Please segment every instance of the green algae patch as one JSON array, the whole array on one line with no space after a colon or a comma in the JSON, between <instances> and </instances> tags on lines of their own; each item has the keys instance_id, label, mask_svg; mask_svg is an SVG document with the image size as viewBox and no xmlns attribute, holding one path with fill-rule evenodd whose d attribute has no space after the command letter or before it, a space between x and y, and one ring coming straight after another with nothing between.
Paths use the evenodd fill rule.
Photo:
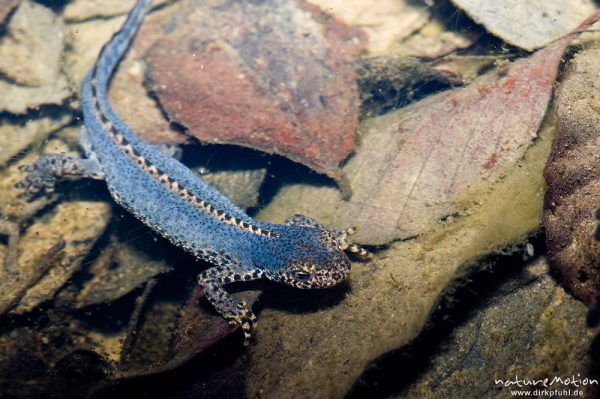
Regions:
<instances>
[{"instance_id":1,"label":"green algae patch","mask_svg":"<svg viewBox=\"0 0 600 399\"><path fill-rule=\"evenodd\" d=\"M439 222L428 232L411 240L396 242L378 253L367 263L354 263L349 285L308 297L291 289L265 297L265 308L261 313L256 343L253 347L248 379L248 396L253 397L342 397L372 360L389 351L407 345L418 335L427 321L432 308L455 279L458 274L464 274L477 267L477 258L524 241L539 226L544 188L543 169L555 129L553 120L548 120L539 137L517 162L503 170L499 179L494 182L484 181L462 193L459 198L459 208L450 216ZM295 303L297 308L272 308L269 303ZM293 206L277 212L295 213ZM315 310L315 302L324 304ZM291 301L290 296L299 296Z\"/></svg>"}]
</instances>

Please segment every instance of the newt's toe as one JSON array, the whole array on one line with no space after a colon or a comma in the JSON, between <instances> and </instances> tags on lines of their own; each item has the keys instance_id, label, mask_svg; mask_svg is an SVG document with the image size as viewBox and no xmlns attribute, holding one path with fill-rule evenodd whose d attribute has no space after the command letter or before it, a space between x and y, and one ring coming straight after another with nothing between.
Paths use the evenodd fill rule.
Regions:
<instances>
[{"instance_id":1,"label":"newt's toe","mask_svg":"<svg viewBox=\"0 0 600 399\"><path fill-rule=\"evenodd\" d=\"M237 306L233 313L225 317L229 324L233 327L241 327L244 334L244 345L248 346L252 337L252 330L256 327L257 323L257 319L253 312L246 307L246 304L243 300L241 303L237 304Z\"/></svg>"}]
</instances>

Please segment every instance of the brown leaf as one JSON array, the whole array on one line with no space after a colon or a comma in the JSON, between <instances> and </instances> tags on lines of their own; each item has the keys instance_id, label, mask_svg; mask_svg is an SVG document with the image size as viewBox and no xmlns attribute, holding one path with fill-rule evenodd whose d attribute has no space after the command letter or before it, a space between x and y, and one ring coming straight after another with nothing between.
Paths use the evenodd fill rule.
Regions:
<instances>
[{"instance_id":1,"label":"brown leaf","mask_svg":"<svg viewBox=\"0 0 600 399\"><path fill-rule=\"evenodd\" d=\"M353 148L358 109L358 95L352 67L346 62L356 53L357 47L354 43L361 35L330 18L326 20L321 14L301 1L291 2L232 2L220 7L208 7L195 2L186 2L178 14L187 16L186 22L178 25L149 51L147 58L152 87L170 119L188 128L190 133L204 142L233 144L251 147L267 152L280 154L336 179L341 179L340 162L346 158Z\"/></svg>"},{"instance_id":2,"label":"brown leaf","mask_svg":"<svg viewBox=\"0 0 600 399\"><path fill-rule=\"evenodd\" d=\"M0 314L4 314L8 310L14 306L23 296L27 290L39 282L40 279L53 267L60 262L64 255L63 250L65 246L65 242L58 237L52 246L48 247L44 246L43 259L40 259L28 268L19 268L6 272L5 268L1 274L2 282L0 285L0 292L1 296L0 305Z\"/></svg>"},{"instance_id":3,"label":"brown leaf","mask_svg":"<svg viewBox=\"0 0 600 399\"><path fill-rule=\"evenodd\" d=\"M109 17L117 15L127 14L135 4L135 0L74 0L67 4L63 13L63 18L67 21L71 22L76 21L81 21L99 17ZM174 1L172 0L156 0L151 3L153 7L163 6L167 3Z\"/></svg>"},{"instance_id":4,"label":"brown leaf","mask_svg":"<svg viewBox=\"0 0 600 399\"><path fill-rule=\"evenodd\" d=\"M437 15L442 7L429 7L425 3L408 0L378 0L376 7L371 0L307 0L318 6L325 12L332 15L346 23L365 31L367 38L366 51L369 56L403 57L408 56L434 58L447 54L457 49L466 48L474 42L480 34L474 30L454 25L454 20L449 21L447 15Z\"/></svg>"},{"instance_id":5,"label":"brown leaf","mask_svg":"<svg viewBox=\"0 0 600 399\"><path fill-rule=\"evenodd\" d=\"M396 55L394 45L409 37L427 24L430 16L427 6L407 0L379 0L375 8L370 0L308 0L309 2L319 6L326 12L333 15L348 24L359 27L365 31L368 39L367 50L371 56L384 55L389 57L392 53Z\"/></svg>"},{"instance_id":6,"label":"brown leaf","mask_svg":"<svg viewBox=\"0 0 600 399\"><path fill-rule=\"evenodd\" d=\"M149 362L125 365L115 372L113 379L117 381L123 381L149 375L154 375L166 372L178 368L217 343L235 331L222 317L213 312L207 313L200 305L204 300L201 288L196 287L181 310L175 322L171 321L165 326L165 318L173 319L173 309L166 309L164 303L153 318L144 317L147 319L141 331L137 332L136 341L144 340L144 335L149 335L145 338L148 343L145 350L155 355L153 361ZM245 300L251 307L260 293L256 291L249 291L236 295L236 300ZM158 332L169 340L166 345L157 344L157 338ZM243 339L240 334L240 344ZM155 358L158 352L160 358Z\"/></svg>"},{"instance_id":7,"label":"brown leaf","mask_svg":"<svg viewBox=\"0 0 600 399\"><path fill-rule=\"evenodd\" d=\"M27 290L11 313L22 314L33 310L41 303L51 299L65 283L78 269L91 248L107 226L111 213L111 207L105 202L73 201L59 204L54 214L47 220L41 220L30 227L19 243L18 275L12 277L19 283L30 285L28 281L35 280L35 284ZM53 248L59 248L61 252L60 260L52 263L42 278L37 267L44 262L48 254L52 255Z\"/></svg>"},{"instance_id":8,"label":"brown leaf","mask_svg":"<svg viewBox=\"0 0 600 399\"><path fill-rule=\"evenodd\" d=\"M75 301L75 306L79 308L95 304L113 301L126 295L145 282L159 274L167 272L170 268L164 261L154 259L145 253L126 243L118 243L107 249L98 258L89 270L93 277L82 288Z\"/></svg>"},{"instance_id":9,"label":"brown leaf","mask_svg":"<svg viewBox=\"0 0 600 399\"><path fill-rule=\"evenodd\" d=\"M19 3L19 0L0 0L0 26L1 26L6 18Z\"/></svg>"},{"instance_id":10,"label":"brown leaf","mask_svg":"<svg viewBox=\"0 0 600 399\"><path fill-rule=\"evenodd\" d=\"M14 116L10 118L5 117L0 119L0 147L2 150L0 154L0 166L3 166L22 151L44 141L52 134L72 121L72 116L69 114L58 115L54 114L41 114L38 118L24 117L17 121Z\"/></svg>"},{"instance_id":11,"label":"brown leaf","mask_svg":"<svg viewBox=\"0 0 600 399\"><path fill-rule=\"evenodd\" d=\"M23 2L15 11L6 27L7 33L0 38L0 75L4 78L0 79L0 111L5 111L17 114L25 114L28 109L36 108L44 104L53 104L58 105L71 95L66 77L61 70L61 57L63 46L63 23L51 10L34 2Z\"/></svg>"},{"instance_id":12,"label":"brown leaf","mask_svg":"<svg viewBox=\"0 0 600 399\"><path fill-rule=\"evenodd\" d=\"M135 392L139 396L151 396L158 388L163 394L175 389L182 397L221 397L223 392L233 389L237 392L243 392L247 363L245 354L246 350L241 344L243 340L242 334L236 334L217 348L214 346L236 331L228 325L224 319L213 312L206 312L201 305L206 303L200 288L196 287L186 300L183 308L178 306L179 302L165 297L164 293L151 296L162 299L149 301L139 326L125 340L123 352L119 361L108 376L108 380L99 380L91 389L90 397L124 396L126 392ZM239 299L244 299L250 303L254 302L259 293L255 292L235 296ZM190 369L193 374L192 379L185 378L173 386L172 379L175 376L187 375ZM127 342L134 343L126 350ZM193 365L185 365L193 359ZM231 363L232 356L237 358Z\"/></svg>"},{"instance_id":13,"label":"brown leaf","mask_svg":"<svg viewBox=\"0 0 600 399\"><path fill-rule=\"evenodd\" d=\"M460 211L457 202L464 191L476 183L498 179L505 167L519 159L534 138L546 111L561 57L571 38L567 38L544 49L531 56L517 61L507 67L476 79L471 85L438 94L408 107L373 119L365 124L361 146L343 169L350 181L354 196L343 206L339 206L339 193L332 188L296 186L285 187L268 207L274 220L280 221L288 215L277 214L276 208L287 209L282 203L302 203L294 212L304 213L339 228L357 225L361 228L355 240L368 244L380 244L417 235L431 228L441 219Z\"/></svg>"},{"instance_id":14,"label":"brown leaf","mask_svg":"<svg viewBox=\"0 0 600 399\"><path fill-rule=\"evenodd\" d=\"M129 52L122 64L121 73L116 74L111 85L109 96L109 101L128 126L146 142L160 144L183 144L189 141L188 137L172 128L169 124L155 100L150 98L143 85L144 67L135 52Z\"/></svg>"},{"instance_id":15,"label":"brown leaf","mask_svg":"<svg viewBox=\"0 0 600 399\"><path fill-rule=\"evenodd\" d=\"M171 369L179 366L188 361L195 356L221 340L230 334L234 331L221 316L213 314L206 314L200 306L200 301L203 300L203 293L201 287L196 287L193 291L188 301L180 312L178 323L173 335L173 347L172 356L169 360L163 367L163 369Z\"/></svg>"},{"instance_id":16,"label":"brown leaf","mask_svg":"<svg viewBox=\"0 0 600 399\"><path fill-rule=\"evenodd\" d=\"M595 301L600 294L600 274L597 267L600 262L600 243L593 238L597 221L593 216L600 203L600 171L597 167L600 155L600 105L598 71L600 67L600 51L597 47L578 54L573 60L557 93L557 114L559 121L559 129L545 171L548 188L545 198L543 221L546 232L549 257L553 266L565 284L575 296L589 305Z\"/></svg>"},{"instance_id":17,"label":"brown leaf","mask_svg":"<svg viewBox=\"0 0 600 399\"><path fill-rule=\"evenodd\" d=\"M482 24L488 31L509 43L527 50L531 50L542 47L570 33L594 11L595 7L592 0L551 0L532 2L517 0L507 0L500 2L488 2L477 0L451 0L477 22Z\"/></svg>"}]
</instances>

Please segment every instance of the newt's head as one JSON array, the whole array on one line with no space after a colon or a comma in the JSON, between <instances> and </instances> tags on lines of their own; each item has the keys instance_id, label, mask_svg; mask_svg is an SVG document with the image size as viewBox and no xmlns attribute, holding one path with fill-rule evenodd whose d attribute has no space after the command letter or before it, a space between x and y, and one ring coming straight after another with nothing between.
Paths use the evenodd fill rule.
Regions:
<instances>
[{"instance_id":1,"label":"newt's head","mask_svg":"<svg viewBox=\"0 0 600 399\"><path fill-rule=\"evenodd\" d=\"M286 256L281 259L280 267L270 273L270 278L302 289L327 288L340 283L345 280L349 273L351 265L348 257L344 251L345 247L341 240L332 232L319 225L315 226L290 226L291 237L286 240Z\"/></svg>"}]
</instances>

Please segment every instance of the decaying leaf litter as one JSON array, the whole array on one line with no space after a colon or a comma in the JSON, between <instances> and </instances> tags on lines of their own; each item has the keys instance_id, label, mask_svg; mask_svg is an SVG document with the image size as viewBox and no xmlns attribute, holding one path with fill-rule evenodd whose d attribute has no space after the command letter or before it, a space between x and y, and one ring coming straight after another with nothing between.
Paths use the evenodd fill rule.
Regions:
<instances>
[{"instance_id":1,"label":"decaying leaf litter","mask_svg":"<svg viewBox=\"0 0 600 399\"><path fill-rule=\"evenodd\" d=\"M600 276L597 271L600 243L596 231L598 223L598 214L596 210L600 201L600 183L597 169L598 153L598 138L600 131L600 99L598 95L598 57L600 49L596 41L586 40L584 49L572 59L565 73L565 77L557 93L558 132L545 171L548 187L545 198L543 224L546 231L549 256L557 273L574 296L589 305L594 304L600 296Z\"/></svg>"},{"instance_id":2,"label":"decaying leaf litter","mask_svg":"<svg viewBox=\"0 0 600 399\"><path fill-rule=\"evenodd\" d=\"M553 133L554 122L550 117L538 134L568 38L552 43L530 56L497 67L467 86L433 96L402 109L364 120L358 125L358 143L341 145L342 151L327 159L330 146L300 155L282 144L255 142L249 146L281 154L331 176L347 175L354 192L348 203L341 199L335 184L282 184L271 200L258 196L262 180L277 171L269 168L271 158L252 153L253 161L219 173L220 162L207 163L199 158L207 153L186 147L187 163L209 169L209 179L233 196L239 186L250 187L237 201L246 208L264 204L258 216L276 221L299 210L322 213L320 220L337 228L361 223L360 242L389 245L366 264L356 263L350 284L326 293L286 298L293 294L267 285L256 343L248 352L248 360L229 369L230 376L248 375L247 396L318 395L338 397L346 393L363 370L376 356L405 345L419 334L434 303L458 274L468 274L481 256L524 241L538 227L544 181L541 172ZM9 91L21 96L20 84L32 93L27 103L7 102L0 128L3 137L26 131L18 142L0 137L3 151L1 214L12 232L20 230L19 270L3 285L3 308L11 313L3 319L17 326L3 328L2 345L11 349L6 365L26 354L34 364L27 377L44 381L42 370L49 365L64 373L75 364L90 372L82 386L107 375L120 381L178 368L231 333L227 325L202 307L201 293L194 286L193 271L187 275L181 269L206 267L165 244L115 206L96 183L78 183L60 190L55 197L45 203L25 204L11 186L22 177L17 166L30 163L41 152L76 151L77 88L101 46L122 23L127 3L105 0L100 13L85 0L76 0L51 10L30 1L9 12L12 2L1 3L0 15L6 15L7 32L19 33L24 20L47 21L27 39L28 49L15 46L14 38L1 38L0 50L25 58L28 51L60 69L22 71L6 64ZM309 35L349 40L350 45L341 58L323 63L342 72L344 86L314 102L315 90L270 92L274 84L259 73L265 59L245 63L247 86L264 99L275 98L274 109L304 99L328 111L339 99L347 127L331 133L352 143L360 99L375 98L377 75L357 86L355 68L350 66L359 55L363 66L370 55L383 57L385 65L394 65L394 57L415 56L434 58L468 46L486 34L481 28L447 30L433 8L388 3L389 11L371 14L366 21L357 15L339 15L339 21L320 25L324 14L298 0L278 9L268 24L275 26L282 21L304 21L312 27ZM170 121L186 127L185 120L165 103L184 104L175 92L161 100L158 80L169 76L159 72L161 48L183 32L171 29L197 17L216 9L195 7L188 1L166 1L150 15L114 81L111 97L115 107L145 140L155 143L187 143L192 132L174 128ZM450 86L460 84L461 69L449 73L438 58L429 70L421 70L424 78ZM218 58L204 64L191 53L179 60L190 72L231 67L231 58ZM245 54L229 52L235 37L211 36L212 48L243 60ZM50 52L34 52L45 33L62 30ZM297 116L309 109L292 109L301 126L329 126L320 121ZM14 314L34 315L51 312L32 327ZM49 383L59 391L70 385L57 370ZM99 315L111 308L128 314L101 321ZM412 22L404 34L394 32L402 15ZM568 26L534 47L541 47L574 29ZM28 392L12 380L1 382L13 392ZM169 284L177 284L180 296L163 297ZM324 56L336 56L338 45L326 42ZM483 127L498 121L498 128L492 136ZM163 255L153 253L144 242L150 240ZM271 71L278 59L267 59L266 71ZM381 218L373 209L386 209L388 217ZM413 175L397 179L404 167ZM340 164L352 150L356 153L339 169ZM511 43L482 20L484 27ZM322 11L337 14L334 3ZM119 389L109 383L97 391ZM501 111L506 105L514 107L507 116ZM412 212L397 214L399 204ZM231 379L222 378L221 386L231 386ZM258 293L248 292L248 300L256 300ZM401 92L405 80L394 80ZM3 244L0 253L6 260L7 248ZM224 18L239 19L239 11ZM223 139L203 137L207 141L219 142ZM43 347L27 352L28 345ZM130 299L145 298L136 305ZM390 149L399 149L406 159ZM323 304L305 307L306 302Z\"/></svg>"},{"instance_id":3,"label":"decaying leaf litter","mask_svg":"<svg viewBox=\"0 0 600 399\"><path fill-rule=\"evenodd\" d=\"M419 235L435 226L442 218L457 212L456 198L468 188L482 181L494 181L500 177L505 166L521 158L536 135L547 108L560 60L569 39L548 47L529 57L517 61L505 70L483 76L464 88L446 91L409 106L366 121L362 126L362 146L344 168L353 192L352 198L342 204L338 190L330 187L307 187L301 184L284 187L263 212L281 223L289 209L284 205L296 202L294 212L306 214L338 228L356 223L361 229L356 238L361 242L378 245Z\"/></svg>"}]
</instances>

